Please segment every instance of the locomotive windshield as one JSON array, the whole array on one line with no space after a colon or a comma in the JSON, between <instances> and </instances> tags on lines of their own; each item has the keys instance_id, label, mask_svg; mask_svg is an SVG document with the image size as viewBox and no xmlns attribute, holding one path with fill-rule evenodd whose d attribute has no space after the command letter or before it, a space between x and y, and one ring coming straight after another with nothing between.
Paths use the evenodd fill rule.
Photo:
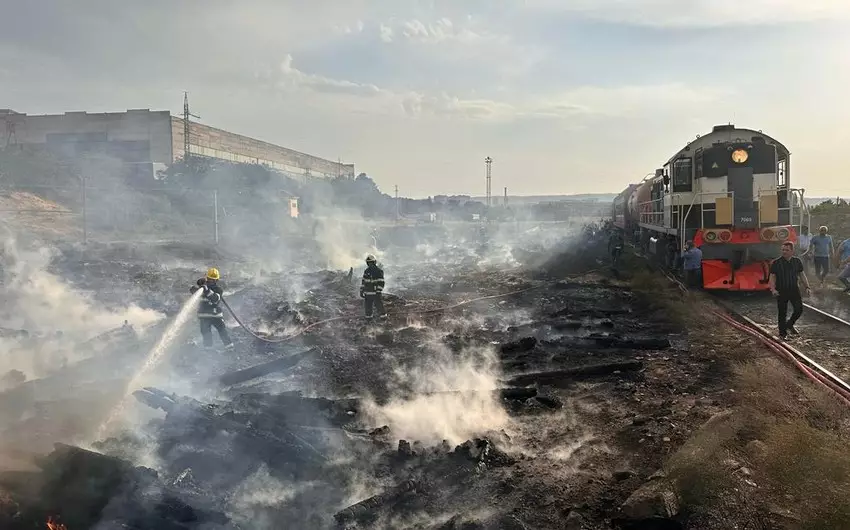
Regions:
<instances>
[{"instance_id":1,"label":"locomotive windshield","mask_svg":"<svg viewBox=\"0 0 850 530\"><path fill-rule=\"evenodd\" d=\"M776 151L776 146L763 143L729 143L713 146L703 150L696 164L696 178L705 177L712 178L726 176L730 167L751 167L754 174L775 173L777 168ZM743 162L733 162L733 153L740 149L747 150L747 157L737 158Z\"/></svg>"}]
</instances>

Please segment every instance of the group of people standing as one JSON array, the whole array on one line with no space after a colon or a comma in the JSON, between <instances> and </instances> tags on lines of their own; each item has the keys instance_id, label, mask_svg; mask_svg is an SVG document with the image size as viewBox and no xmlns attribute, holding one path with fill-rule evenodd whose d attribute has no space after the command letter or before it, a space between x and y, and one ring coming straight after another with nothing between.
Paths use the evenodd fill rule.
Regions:
<instances>
[{"instance_id":1,"label":"group of people standing","mask_svg":"<svg viewBox=\"0 0 850 530\"><path fill-rule=\"evenodd\" d=\"M850 238L846 239L836 246L827 226L820 226L817 235L812 235L807 226L802 226L798 241L797 255L801 260L805 271L811 265L814 269L815 275L822 288L825 284L833 263L837 266L838 274L837 278L844 287L844 293L850 293Z\"/></svg>"}]
</instances>

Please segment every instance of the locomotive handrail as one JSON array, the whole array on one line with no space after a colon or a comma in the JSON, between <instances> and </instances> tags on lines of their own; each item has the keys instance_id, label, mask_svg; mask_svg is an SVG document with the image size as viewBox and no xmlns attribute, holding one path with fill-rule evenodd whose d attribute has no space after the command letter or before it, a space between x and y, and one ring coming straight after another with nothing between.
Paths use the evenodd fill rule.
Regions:
<instances>
[{"instance_id":1,"label":"locomotive handrail","mask_svg":"<svg viewBox=\"0 0 850 530\"><path fill-rule=\"evenodd\" d=\"M650 224L657 223L657 219L660 215L663 224L664 207L663 203L664 197L638 203L638 216L639 222ZM660 202L662 207L660 211L656 211L652 206ZM645 208L648 204L650 208Z\"/></svg>"},{"instance_id":2,"label":"locomotive handrail","mask_svg":"<svg viewBox=\"0 0 850 530\"><path fill-rule=\"evenodd\" d=\"M699 198L700 208L700 229L705 229L705 222L704 218L705 210L704 206L706 198L714 196L723 197L732 197L734 207L734 191L726 191L724 192L691 192L692 196L687 214L682 218L682 207L685 203L681 199L681 194L673 194L671 201L670 207L678 206L679 210L678 214L679 218L678 229L684 231L684 224L687 217ZM661 198L644 201L637 203L638 217L639 223L652 224L659 226L664 224L665 207L663 202L665 198ZM661 203L661 208L657 211L653 206L657 203Z\"/></svg>"}]
</instances>

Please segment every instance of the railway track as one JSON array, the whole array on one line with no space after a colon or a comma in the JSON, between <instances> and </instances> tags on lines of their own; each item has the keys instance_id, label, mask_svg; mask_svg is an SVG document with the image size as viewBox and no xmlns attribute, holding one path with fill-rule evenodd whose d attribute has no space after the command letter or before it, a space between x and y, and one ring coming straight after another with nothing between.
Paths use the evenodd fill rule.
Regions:
<instances>
[{"instance_id":1,"label":"railway track","mask_svg":"<svg viewBox=\"0 0 850 530\"><path fill-rule=\"evenodd\" d=\"M804 313L795 326L801 335L783 341L778 337L776 300L764 293L719 293L716 298L725 311L717 310L716 314L732 326L760 340L773 351L789 360L808 377L817 383L832 390L850 407L850 350L846 346L850 340L850 321L816 306L804 302ZM689 290L680 280L668 272L662 272L683 291Z\"/></svg>"},{"instance_id":2,"label":"railway track","mask_svg":"<svg viewBox=\"0 0 850 530\"><path fill-rule=\"evenodd\" d=\"M803 315L794 326L801 335L784 340L778 338L777 319L777 308L775 299L767 293L725 293L716 293L715 299L725 311L718 309L715 313L732 326L760 340L773 351L785 357L812 380L836 392L845 403L850 407L850 350L850 317L845 318L845 313L850 314L846 305L827 296L817 296L804 302ZM663 274L685 292L689 290L681 281L668 271L661 269ZM646 256L635 253L646 260Z\"/></svg>"},{"instance_id":3,"label":"railway track","mask_svg":"<svg viewBox=\"0 0 850 530\"><path fill-rule=\"evenodd\" d=\"M803 315L795 326L801 335L782 341L777 334L777 312L775 299L765 294L730 295L726 293L717 297L720 304L740 323L759 333L772 346L790 355L796 361L829 381L833 385L848 395L842 397L850 398L850 354L850 322L830 312L805 302Z\"/></svg>"}]
</instances>

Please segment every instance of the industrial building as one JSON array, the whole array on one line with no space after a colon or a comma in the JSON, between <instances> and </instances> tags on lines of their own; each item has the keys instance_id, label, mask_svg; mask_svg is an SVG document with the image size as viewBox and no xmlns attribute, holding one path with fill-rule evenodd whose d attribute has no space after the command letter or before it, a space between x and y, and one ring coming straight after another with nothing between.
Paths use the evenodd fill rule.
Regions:
<instances>
[{"instance_id":1,"label":"industrial building","mask_svg":"<svg viewBox=\"0 0 850 530\"><path fill-rule=\"evenodd\" d=\"M183 158L186 123L182 117L175 117L168 111L152 111L148 109L137 109L114 113L68 112L56 115L29 115L9 109L0 109L0 148L16 145L51 148L72 156L89 153L106 154L134 167L134 173L155 177L158 171ZM189 122L189 147L191 156L202 156L234 162L264 164L293 178L302 179L309 177L328 178L340 176L354 177L354 165L331 161L251 138L194 122Z\"/></svg>"}]
</instances>

